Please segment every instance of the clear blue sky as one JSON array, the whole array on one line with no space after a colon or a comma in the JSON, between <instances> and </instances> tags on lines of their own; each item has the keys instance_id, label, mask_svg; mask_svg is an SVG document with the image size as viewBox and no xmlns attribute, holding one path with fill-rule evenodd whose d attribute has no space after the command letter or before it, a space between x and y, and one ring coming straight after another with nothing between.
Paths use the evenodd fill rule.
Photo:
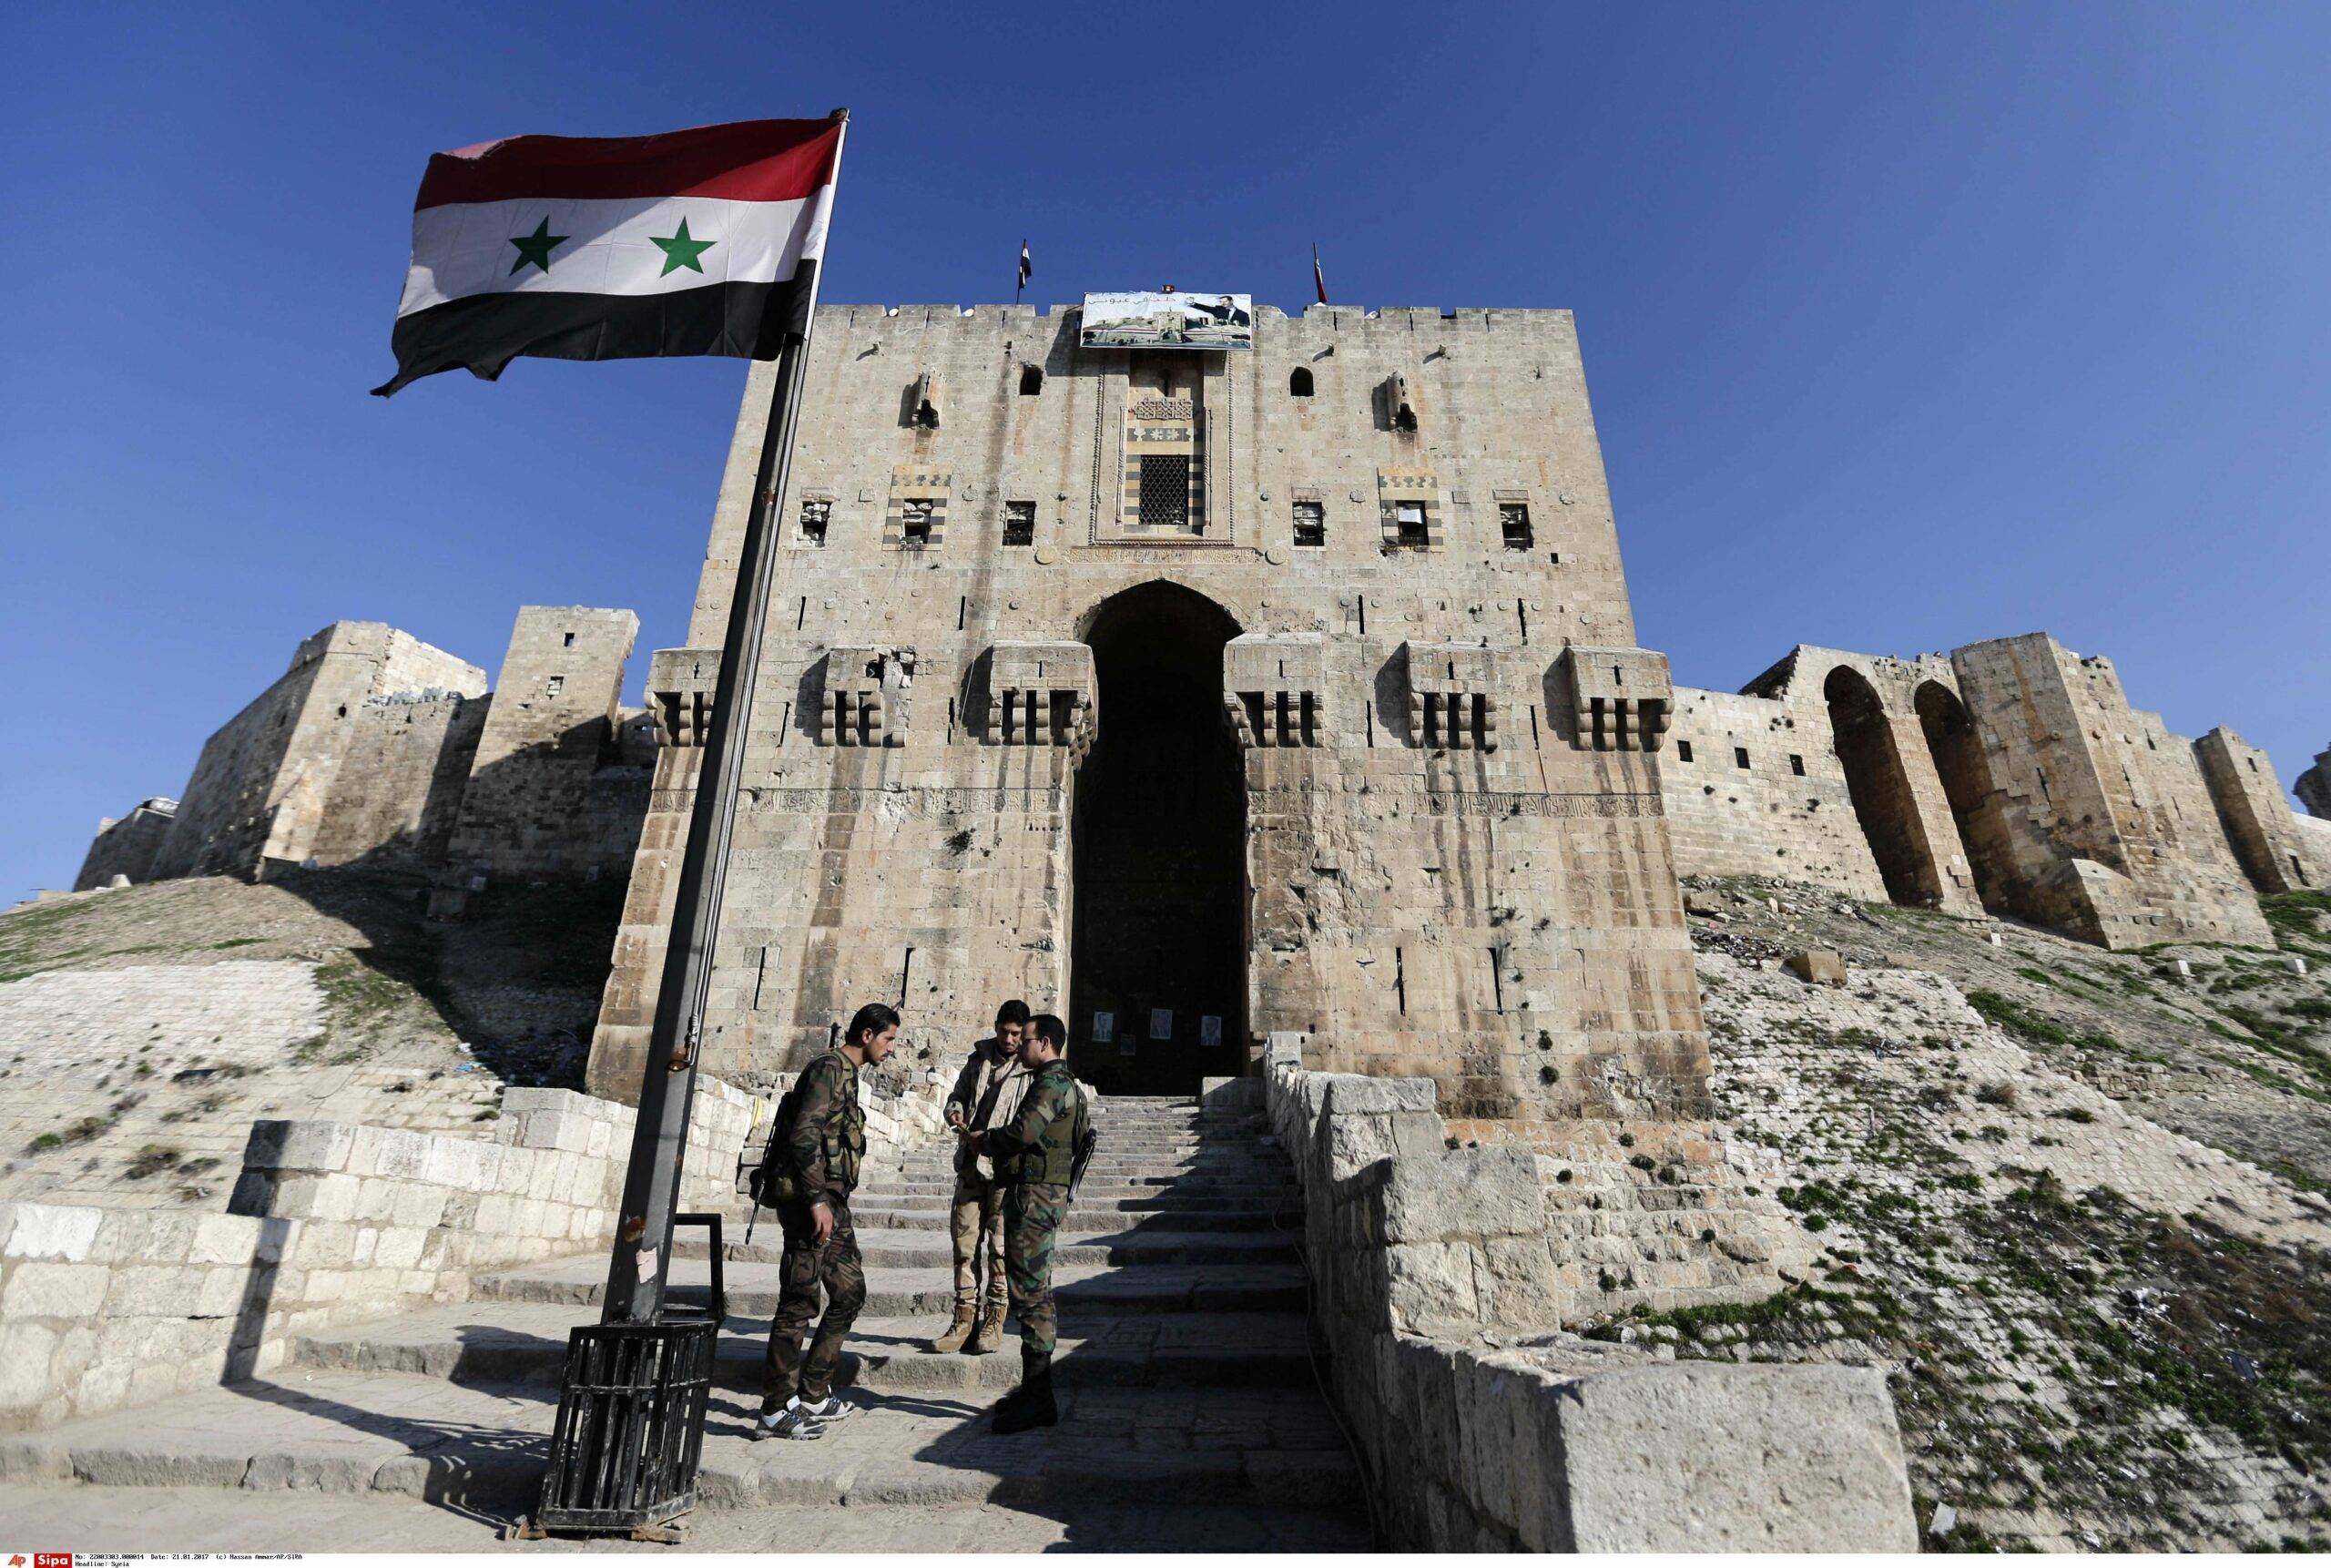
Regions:
<instances>
[{"instance_id":1,"label":"clear blue sky","mask_svg":"<svg viewBox=\"0 0 2331 1568\"><path fill-rule=\"evenodd\" d=\"M1362 0L1336 8L684 5L16 7L1 67L0 671L16 718L0 777L0 901L71 879L97 818L183 786L203 738L280 673L299 639L337 617L383 619L493 669L521 602L635 606L645 649L679 642L743 369L737 361L518 362L497 386L446 375L380 401L415 186L428 152L510 133L626 134L734 118L853 109L827 298L892 303L1006 300L1019 240L1033 240L1038 301L1171 280L1300 308L1315 239L1339 303L1571 307L1577 313L1641 630L1688 684L1734 688L1799 640L1905 654L2038 628L2117 661L2133 697L2189 735L2223 721L2270 749L2286 783L2331 737L2331 5L1385 6Z\"/></svg>"}]
</instances>

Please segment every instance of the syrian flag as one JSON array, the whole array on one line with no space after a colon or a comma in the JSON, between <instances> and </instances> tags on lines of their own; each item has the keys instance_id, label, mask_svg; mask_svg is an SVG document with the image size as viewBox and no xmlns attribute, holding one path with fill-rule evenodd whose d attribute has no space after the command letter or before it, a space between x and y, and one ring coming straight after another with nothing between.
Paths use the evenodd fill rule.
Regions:
<instances>
[{"instance_id":1,"label":"syrian flag","mask_svg":"<svg viewBox=\"0 0 2331 1568\"><path fill-rule=\"evenodd\" d=\"M1315 287L1318 302L1323 305L1329 303L1317 246L1314 245L1314 263Z\"/></svg>"},{"instance_id":2,"label":"syrian flag","mask_svg":"<svg viewBox=\"0 0 2331 1568\"><path fill-rule=\"evenodd\" d=\"M1018 264L1018 285L1023 288L1033 277L1032 255L1028 241L1024 239Z\"/></svg>"},{"instance_id":3,"label":"syrian flag","mask_svg":"<svg viewBox=\"0 0 2331 1568\"><path fill-rule=\"evenodd\" d=\"M384 397L422 377L459 367L491 381L517 355L589 360L688 354L776 359L787 337L805 331L816 270L827 237L843 119L748 121L638 137L591 138L526 135L432 156L415 204L412 257L392 340L398 372L374 392Z\"/></svg>"}]
</instances>

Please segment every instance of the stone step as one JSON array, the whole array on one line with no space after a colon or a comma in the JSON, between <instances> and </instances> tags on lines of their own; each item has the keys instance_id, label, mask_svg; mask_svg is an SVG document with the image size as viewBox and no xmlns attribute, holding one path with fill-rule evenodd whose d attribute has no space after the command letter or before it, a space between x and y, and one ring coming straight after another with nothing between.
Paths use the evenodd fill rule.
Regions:
<instances>
[{"instance_id":1,"label":"stone step","mask_svg":"<svg viewBox=\"0 0 2331 1568\"><path fill-rule=\"evenodd\" d=\"M1240 1389L1303 1386L1312 1378L1303 1319L1296 1313L1221 1313L1184 1315L1067 1316L1064 1320L1054 1363L1062 1379L1085 1386ZM558 1384L570 1328L591 1318L569 1305L487 1302L461 1304L296 1339L290 1358L300 1369L412 1374L473 1385ZM1008 1330L998 1351L978 1356L932 1351L929 1343L948 1326L948 1314L897 1318L862 1317L852 1326L838 1380L872 1394L964 1390L999 1398L1020 1376L1019 1336ZM730 1392L758 1396L762 1383L768 1323L732 1316L718 1340L714 1380Z\"/></svg>"},{"instance_id":2,"label":"stone step","mask_svg":"<svg viewBox=\"0 0 2331 1568\"><path fill-rule=\"evenodd\" d=\"M1080 1202L1070 1209L1065 1221L1074 1229L1138 1228L1144 1232L1185 1230L1288 1231L1300 1229L1300 1209L1277 1211L1257 1207L1236 1209L1186 1209L1137 1213L1091 1207ZM949 1227L952 1205L921 1201L911 1206L868 1199L851 1204L853 1222L860 1231L887 1228L935 1229L943 1233ZM738 1210L727 1228L729 1235L741 1237L748 1216ZM776 1224L765 1210L759 1222L765 1226Z\"/></svg>"},{"instance_id":3,"label":"stone step","mask_svg":"<svg viewBox=\"0 0 2331 1568\"><path fill-rule=\"evenodd\" d=\"M1298 1256L1293 1237L1268 1233L1225 1231L1150 1233L1120 1231L1065 1235L1055 1241L1054 1258L1056 1268L1184 1263L1236 1263L1287 1261ZM868 1268L952 1268L952 1245L943 1231L920 1232L868 1228L860 1234L860 1253ZM753 1242L728 1241L725 1254L729 1262L777 1263L781 1257L783 1243L776 1229L757 1227ZM707 1253L702 1242L677 1243L674 1255L684 1259L702 1259Z\"/></svg>"},{"instance_id":4,"label":"stone step","mask_svg":"<svg viewBox=\"0 0 2331 1568\"><path fill-rule=\"evenodd\" d=\"M1258 1212L1263 1213L1297 1212L1293 1191L1283 1193L1180 1195L1164 1191L1118 1198L1091 1196L1080 1190L1071 1209L1071 1215L1121 1216L1142 1213ZM853 1216L861 1206L904 1210L926 1210L943 1213L952 1209L952 1187L946 1192L914 1193L866 1186L850 1204Z\"/></svg>"},{"instance_id":5,"label":"stone step","mask_svg":"<svg viewBox=\"0 0 2331 1568\"><path fill-rule=\"evenodd\" d=\"M984 1396L847 1394L867 1407L813 1442L748 1441L757 1401L715 1389L701 1461L701 1506L708 1510L788 1504L951 1506L1204 1497L1216 1502L1267 1501L1287 1508L1343 1508L1359 1499L1357 1472L1327 1411L1309 1389L1216 1390L1084 1386L1063 1379L1060 1426L1003 1438L987 1429ZM557 1400L555 1385L524 1380L473 1386L412 1373L288 1367L265 1379L203 1390L31 1433L0 1436L0 1480L123 1486L216 1487L425 1496L442 1506L526 1509L537 1496Z\"/></svg>"},{"instance_id":6,"label":"stone step","mask_svg":"<svg viewBox=\"0 0 2331 1568\"><path fill-rule=\"evenodd\" d=\"M1166 1177L1146 1181L1095 1182L1089 1177L1076 1190L1080 1203L1125 1203L1145 1198L1217 1199L1249 1198L1290 1207L1298 1196L1291 1183L1274 1178L1250 1181L1193 1181ZM925 1179L882 1178L861 1185L858 1191L866 1200L887 1200L907 1196L935 1197L952 1205L955 1184L952 1178L942 1180L935 1177Z\"/></svg>"},{"instance_id":7,"label":"stone step","mask_svg":"<svg viewBox=\"0 0 2331 1568\"><path fill-rule=\"evenodd\" d=\"M1054 1271L1055 1298L1064 1319L1079 1311L1123 1312L1301 1311L1305 1305L1305 1279L1299 1263L1260 1263L1249 1265L1158 1264L1125 1268L1062 1268ZM602 1298L606 1265L602 1258L583 1257L519 1271L478 1276L473 1295L483 1300L594 1305ZM892 1317L939 1314L952 1308L952 1277L942 1268L867 1268L867 1316ZM725 1282L730 1316L767 1319L774 1312L780 1291L779 1269L774 1265L747 1261L727 1268ZM694 1304L705 1300L707 1289L699 1265L677 1269L673 1299Z\"/></svg>"}]
</instances>

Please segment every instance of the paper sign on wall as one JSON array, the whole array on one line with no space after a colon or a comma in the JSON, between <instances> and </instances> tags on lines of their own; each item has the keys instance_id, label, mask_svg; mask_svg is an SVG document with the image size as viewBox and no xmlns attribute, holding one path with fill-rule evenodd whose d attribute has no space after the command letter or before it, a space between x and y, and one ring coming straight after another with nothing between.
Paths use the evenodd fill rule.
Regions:
<instances>
[{"instance_id":1,"label":"paper sign on wall","mask_svg":"<svg viewBox=\"0 0 2331 1568\"><path fill-rule=\"evenodd\" d=\"M1095 1043L1104 1044L1110 1043L1114 1038L1114 1013L1110 1011L1096 1011L1093 1016L1092 1037Z\"/></svg>"},{"instance_id":2,"label":"paper sign on wall","mask_svg":"<svg viewBox=\"0 0 2331 1568\"><path fill-rule=\"evenodd\" d=\"M1206 1047L1216 1047L1220 1045L1222 1039L1222 1018L1218 1015L1202 1015L1200 1023L1200 1044Z\"/></svg>"},{"instance_id":3,"label":"paper sign on wall","mask_svg":"<svg viewBox=\"0 0 2331 1568\"><path fill-rule=\"evenodd\" d=\"M1173 1026L1173 1012L1169 1009L1152 1009L1149 1015L1148 1038L1154 1041L1166 1041L1172 1039Z\"/></svg>"}]
</instances>

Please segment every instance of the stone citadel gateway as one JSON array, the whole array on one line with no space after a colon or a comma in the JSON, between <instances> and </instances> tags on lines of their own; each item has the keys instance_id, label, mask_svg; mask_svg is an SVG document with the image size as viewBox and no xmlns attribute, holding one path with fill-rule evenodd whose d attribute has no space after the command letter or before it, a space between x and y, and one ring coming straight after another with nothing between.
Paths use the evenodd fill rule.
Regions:
<instances>
[{"instance_id":1,"label":"stone citadel gateway","mask_svg":"<svg viewBox=\"0 0 2331 1568\"><path fill-rule=\"evenodd\" d=\"M932 1042L974 1038L998 994L1040 998L1071 1018L1077 1069L1105 1091L1164 1094L1243 1071L1272 1032L1308 1033L1320 1068L1435 1079L1456 1130L1562 1147L1583 1128L1703 1117L1706 1054L1678 874L1763 872L1971 917L1990 911L2116 948L2170 940L2264 941L2255 893L2331 883L2331 826L2292 814L2268 760L2224 728L2191 743L2130 706L2111 667L2034 634L1906 661L1803 647L1737 695L1672 687L1664 656L1638 647L1574 327L1564 311L1258 310L1250 352L1079 346L1076 309L832 306L819 311L781 547L707 1027L712 1074L756 1084L797 1064L860 998L893 999ZM490 696L482 671L382 626L341 622L302 645L291 671L210 740L185 792L102 829L79 884L315 862L425 877L440 916L497 881L629 876L629 896L589 1064L594 1092L630 1099L652 1016L679 851L773 378L764 364L748 377L685 647L653 655L646 713L618 706L636 620L626 610L526 608Z\"/></svg>"}]
</instances>

